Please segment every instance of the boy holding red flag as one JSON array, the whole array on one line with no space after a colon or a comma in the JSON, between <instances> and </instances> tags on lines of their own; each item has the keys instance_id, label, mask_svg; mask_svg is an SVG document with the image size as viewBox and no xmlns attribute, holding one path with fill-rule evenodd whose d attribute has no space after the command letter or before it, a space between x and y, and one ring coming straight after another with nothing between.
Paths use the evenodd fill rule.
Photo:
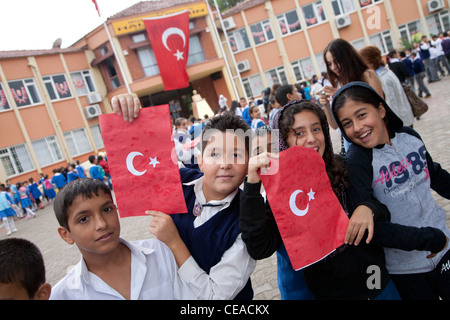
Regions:
<instances>
[{"instance_id":1,"label":"boy holding red flag","mask_svg":"<svg viewBox=\"0 0 450 320\"><path fill-rule=\"evenodd\" d=\"M198 163L201 171L187 168L180 168L181 180L188 213L173 214L169 215L156 211L147 211L153 218L149 230L171 249L179 266L178 273L182 280L189 284L190 289L201 299L226 299L249 300L254 298L250 278L256 264L247 251L239 227L239 187L247 173L249 143L245 134L250 128L240 117L228 114L211 119L203 128L202 151L198 158ZM132 121L139 116L140 102L129 94L112 97L113 112L124 115L125 120Z\"/></svg>"}]
</instances>

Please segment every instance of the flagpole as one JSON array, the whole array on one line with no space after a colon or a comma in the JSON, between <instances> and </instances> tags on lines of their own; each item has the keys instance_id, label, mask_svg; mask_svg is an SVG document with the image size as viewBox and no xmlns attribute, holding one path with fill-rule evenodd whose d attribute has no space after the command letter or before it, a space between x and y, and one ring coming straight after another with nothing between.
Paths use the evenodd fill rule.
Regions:
<instances>
[{"instance_id":1,"label":"flagpole","mask_svg":"<svg viewBox=\"0 0 450 320\"><path fill-rule=\"evenodd\" d=\"M224 49L217 29L215 24L210 5L208 1L209 0L205 0L209 10L208 10L215 34L218 40L220 49L225 62L226 68L231 78L232 85L237 99L239 98L239 94L236 87L235 81L233 80L233 76L231 72L230 66L227 58L226 57Z\"/></svg>"},{"instance_id":2,"label":"flagpole","mask_svg":"<svg viewBox=\"0 0 450 320\"><path fill-rule=\"evenodd\" d=\"M118 55L116 51L114 43L112 42L112 38L106 23L101 14L97 1L93 1L95 5L99 15L102 21L108 37L110 43L113 50L114 55L116 59L121 73L126 87L128 92L128 93L132 94L129 84L125 73L124 73L122 65Z\"/></svg>"},{"instance_id":3,"label":"flagpole","mask_svg":"<svg viewBox=\"0 0 450 320\"><path fill-rule=\"evenodd\" d=\"M241 86L243 90L245 99L248 99L245 88L243 87L242 80L240 76L239 71L237 67L235 58L233 52L230 52L231 56L237 75L238 76L233 76L230 69L227 59L225 55L221 40L218 34L213 17L211 17L214 28L219 41L219 42L226 65L229 73L232 77L232 83L238 100L239 98L239 94L237 90L234 78L238 78ZM224 26L222 17L216 0L214 0L215 8L217 11L218 15L225 38L228 44L230 43L228 37L227 33ZM206 2L209 6L208 0Z\"/></svg>"}]
</instances>

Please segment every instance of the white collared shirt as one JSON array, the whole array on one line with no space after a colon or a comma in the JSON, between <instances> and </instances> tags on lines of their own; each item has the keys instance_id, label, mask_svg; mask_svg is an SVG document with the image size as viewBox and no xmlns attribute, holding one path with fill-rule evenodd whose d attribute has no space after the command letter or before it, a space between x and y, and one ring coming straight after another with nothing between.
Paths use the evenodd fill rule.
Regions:
<instances>
[{"instance_id":1,"label":"white collared shirt","mask_svg":"<svg viewBox=\"0 0 450 320\"><path fill-rule=\"evenodd\" d=\"M242 234L240 233L231 247L225 251L219 263L213 266L208 274L200 267L191 255L179 269L178 273L183 281L187 283L198 299L216 299L225 300L232 299L243 289L247 282L256 265L256 261L251 258L242 239ZM221 201L213 200L207 204L223 204L222 206L212 207L204 207L201 213L194 221L194 227L197 228L207 221L220 211L228 207L237 194L237 189ZM185 185L194 185L194 191L196 196L196 200L202 204L206 203L203 191L203 177L198 179L184 184Z\"/></svg>"},{"instance_id":2,"label":"white collared shirt","mask_svg":"<svg viewBox=\"0 0 450 320\"><path fill-rule=\"evenodd\" d=\"M172 253L166 245L157 239L150 239L130 242L120 239L131 251L131 273L130 296L130 300L149 300L153 299L164 300L187 299L195 299L195 295L190 290L187 284L183 282L177 274L177 266ZM62 279L52 288L50 300L124 300L125 298L96 275L89 271L82 256L80 262Z\"/></svg>"}]
</instances>

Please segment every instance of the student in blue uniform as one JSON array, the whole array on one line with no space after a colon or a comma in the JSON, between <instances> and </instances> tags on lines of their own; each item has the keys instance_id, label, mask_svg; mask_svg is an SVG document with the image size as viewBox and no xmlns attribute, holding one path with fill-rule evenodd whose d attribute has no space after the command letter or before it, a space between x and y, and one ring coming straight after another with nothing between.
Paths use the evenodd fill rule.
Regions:
<instances>
[{"instance_id":1,"label":"student in blue uniform","mask_svg":"<svg viewBox=\"0 0 450 320\"><path fill-rule=\"evenodd\" d=\"M55 184L59 191L66 185L67 181L63 174L57 169L53 169L53 176L50 183Z\"/></svg>"}]
</instances>

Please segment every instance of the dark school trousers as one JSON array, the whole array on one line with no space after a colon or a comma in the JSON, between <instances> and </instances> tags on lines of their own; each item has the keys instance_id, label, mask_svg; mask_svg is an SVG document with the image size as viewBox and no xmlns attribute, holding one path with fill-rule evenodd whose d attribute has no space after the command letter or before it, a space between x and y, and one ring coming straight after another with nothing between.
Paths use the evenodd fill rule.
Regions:
<instances>
[{"instance_id":1,"label":"dark school trousers","mask_svg":"<svg viewBox=\"0 0 450 320\"><path fill-rule=\"evenodd\" d=\"M445 254L441 259L437 265L432 271L423 273L399 275L391 274L391 277L395 284L399 293L403 300L439 300L440 297L443 300L450 300L450 250Z\"/></svg>"}]
</instances>

